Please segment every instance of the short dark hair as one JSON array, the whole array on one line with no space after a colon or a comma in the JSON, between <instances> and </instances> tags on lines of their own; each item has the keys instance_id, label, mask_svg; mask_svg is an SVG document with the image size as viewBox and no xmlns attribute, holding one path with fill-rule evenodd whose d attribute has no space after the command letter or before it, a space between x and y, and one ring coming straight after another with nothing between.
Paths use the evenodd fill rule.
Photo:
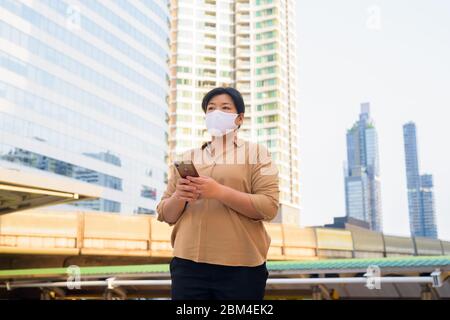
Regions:
<instances>
[{"instance_id":1,"label":"short dark hair","mask_svg":"<svg viewBox=\"0 0 450 320\"><path fill-rule=\"evenodd\" d=\"M229 95L232 99L236 107L238 114L243 113L245 113L245 104L243 98L241 94L237 89L230 87L217 87L208 92L204 97L202 101L202 108L205 114L207 110L207 106L210 100L214 97L218 95L225 94Z\"/></svg>"}]
</instances>

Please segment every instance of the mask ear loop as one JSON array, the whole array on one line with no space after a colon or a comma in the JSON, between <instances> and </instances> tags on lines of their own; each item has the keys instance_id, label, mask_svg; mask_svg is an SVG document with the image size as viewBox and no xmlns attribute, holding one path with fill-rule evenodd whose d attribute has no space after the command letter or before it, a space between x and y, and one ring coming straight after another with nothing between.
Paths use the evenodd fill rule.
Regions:
<instances>
[{"instance_id":1,"label":"mask ear loop","mask_svg":"<svg viewBox=\"0 0 450 320\"><path fill-rule=\"evenodd\" d=\"M238 129L240 129L241 124L238 124L236 130L235 128L236 133ZM238 113L236 118L235 121L240 115L240 113ZM243 125L243 120L242 123Z\"/></svg>"},{"instance_id":2,"label":"mask ear loop","mask_svg":"<svg viewBox=\"0 0 450 320\"><path fill-rule=\"evenodd\" d=\"M240 125L236 124L236 122L235 123L236 127L236 128L233 129L233 133L235 134L235 139L236 137L236 133L237 135L238 130L240 127ZM237 113L237 115L235 119L233 120L235 121L236 121L236 120L239 116L241 114Z\"/></svg>"}]
</instances>

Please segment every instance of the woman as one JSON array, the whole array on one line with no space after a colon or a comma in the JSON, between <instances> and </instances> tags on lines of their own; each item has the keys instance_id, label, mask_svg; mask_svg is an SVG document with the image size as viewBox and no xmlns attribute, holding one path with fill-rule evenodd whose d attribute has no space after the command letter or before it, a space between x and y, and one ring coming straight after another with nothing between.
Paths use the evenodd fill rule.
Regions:
<instances>
[{"instance_id":1,"label":"woman","mask_svg":"<svg viewBox=\"0 0 450 320\"><path fill-rule=\"evenodd\" d=\"M211 141L203 144L200 148L191 150L183 154L183 158L192 160L200 176L183 179L171 165L167 189L157 207L158 219L174 226L171 239L175 257L171 260L170 267L172 283L172 299L246 299L263 300L268 272L266 266L267 253L270 245L270 238L265 229L263 222L272 220L277 215L279 196L278 173L265 147L239 139L236 134L244 119L245 105L241 95L235 88L214 88L205 95L202 102L207 128L212 137Z\"/></svg>"}]
</instances>

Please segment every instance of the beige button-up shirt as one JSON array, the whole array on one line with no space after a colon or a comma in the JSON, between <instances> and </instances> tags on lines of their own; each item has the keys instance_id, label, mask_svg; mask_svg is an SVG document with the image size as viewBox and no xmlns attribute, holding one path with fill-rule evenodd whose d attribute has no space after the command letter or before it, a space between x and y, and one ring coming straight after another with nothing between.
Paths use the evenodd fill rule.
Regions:
<instances>
[{"instance_id":1,"label":"beige button-up shirt","mask_svg":"<svg viewBox=\"0 0 450 320\"><path fill-rule=\"evenodd\" d=\"M265 229L263 222L272 220L277 215L279 204L279 190L278 171L272 160L267 148L261 145L239 139L235 139L225 151L216 149L213 157L209 143L203 144L201 148L194 149L186 152L181 156L182 160L192 160L199 174L211 177L221 184L242 192L248 193L255 208L265 218L258 220L252 219L234 210L215 199L204 199L200 198L193 202L187 203L181 215L174 225L171 237L171 242L174 249L174 256L198 262L232 266L257 266L265 262L271 239ZM166 191L157 207L158 221L164 221L165 207L165 202L175 192L177 181L180 177L174 166L170 165L169 179Z\"/></svg>"}]
</instances>

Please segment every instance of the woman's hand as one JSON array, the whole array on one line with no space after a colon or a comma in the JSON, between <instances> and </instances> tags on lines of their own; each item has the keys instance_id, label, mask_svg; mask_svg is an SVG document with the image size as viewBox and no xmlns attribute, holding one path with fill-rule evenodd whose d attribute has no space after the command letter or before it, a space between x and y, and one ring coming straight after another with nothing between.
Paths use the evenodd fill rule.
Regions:
<instances>
[{"instance_id":1,"label":"woman's hand","mask_svg":"<svg viewBox=\"0 0 450 320\"><path fill-rule=\"evenodd\" d=\"M212 178L207 176L202 176L198 177L187 177L190 182L195 186L200 194L200 198L206 198L215 199L221 202L225 205L242 214L249 218L256 220L261 220L265 218L262 214L257 211L252 203L249 194L235 190L232 188L219 183Z\"/></svg>"},{"instance_id":2,"label":"woman's hand","mask_svg":"<svg viewBox=\"0 0 450 320\"><path fill-rule=\"evenodd\" d=\"M220 198L220 195L222 191L223 186L212 178L210 177L201 175L200 177L187 177L187 178L191 183L191 185L195 186L197 190L200 194L201 198L210 199L216 199Z\"/></svg>"},{"instance_id":3,"label":"woman's hand","mask_svg":"<svg viewBox=\"0 0 450 320\"><path fill-rule=\"evenodd\" d=\"M200 193L196 187L190 180L182 178L179 178L177 182L176 189L172 196L173 197L179 200L181 200L191 202L197 200L200 194Z\"/></svg>"}]
</instances>

